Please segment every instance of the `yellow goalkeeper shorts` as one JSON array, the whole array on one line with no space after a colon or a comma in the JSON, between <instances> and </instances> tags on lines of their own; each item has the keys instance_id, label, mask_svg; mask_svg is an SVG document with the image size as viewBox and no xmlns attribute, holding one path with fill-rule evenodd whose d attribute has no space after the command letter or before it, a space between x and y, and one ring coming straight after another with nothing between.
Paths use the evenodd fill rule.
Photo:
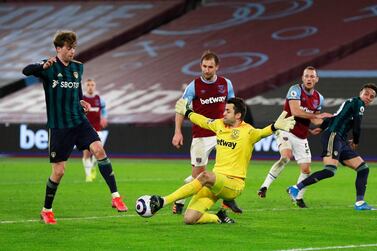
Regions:
<instances>
[{"instance_id":1,"label":"yellow goalkeeper shorts","mask_svg":"<svg viewBox=\"0 0 377 251\"><path fill-rule=\"evenodd\" d=\"M221 174L215 173L216 177L216 180L214 185L211 189L205 186L196 194L192 198L189 204L187 209L190 209L198 211L202 213L210 209L219 198L229 200L234 199L239 196L242 192L245 186L245 182L241 179L228 176Z\"/></svg>"}]
</instances>

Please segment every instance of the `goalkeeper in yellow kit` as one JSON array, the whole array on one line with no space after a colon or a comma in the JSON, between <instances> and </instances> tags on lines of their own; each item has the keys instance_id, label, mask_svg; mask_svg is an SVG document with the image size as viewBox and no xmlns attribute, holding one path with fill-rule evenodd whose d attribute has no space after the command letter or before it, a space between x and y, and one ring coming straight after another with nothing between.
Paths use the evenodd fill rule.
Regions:
<instances>
[{"instance_id":1,"label":"goalkeeper in yellow kit","mask_svg":"<svg viewBox=\"0 0 377 251\"><path fill-rule=\"evenodd\" d=\"M247 107L241 98L232 98L227 101L223 119L210 119L198 114L187 108L187 100L181 99L177 101L175 109L177 113L187 116L192 122L203 128L211 130L216 133L217 141L216 151L217 151L215 163L213 171L204 171L195 179L191 182L184 185L171 194L163 197L156 195L151 196L150 205L152 214L154 214L163 207L177 200L193 196L184 215L184 223L189 224L212 223L234 223L234 221L227 216L223 208L216 214L211 214L207 212L219 198L227 200L232 200L239 196L242 192L245 186L245 180L250 159L253 150L254 144L262 138L269 136L277 129L288 131L294 127L295 122L293 117L285 118L287 112L283 112L276 121L276 122L262 129L255 128L243 121Z\"/></svg>"}]
</instances>

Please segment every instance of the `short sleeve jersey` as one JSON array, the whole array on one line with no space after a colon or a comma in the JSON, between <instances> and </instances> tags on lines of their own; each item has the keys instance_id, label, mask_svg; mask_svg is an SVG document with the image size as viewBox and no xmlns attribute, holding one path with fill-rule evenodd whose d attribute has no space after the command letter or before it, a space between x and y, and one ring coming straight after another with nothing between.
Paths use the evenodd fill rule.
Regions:
<instances>
[{"instance_id":1,"label":"short sleeve jersey","mask_svg":"<svg viewBox=\"0 0 377 251\"><path fill-rule=\"evenodd\" d=\"M322 110L323 102L323 97L318 91L314 90L310 93L306 92L301 85L296 84L296 85L291 86L287 94L284 109L288 113L287 116L291 116L292 115L289 103L290 100L300 100L300 109L306 112L311 113L315 113ZM310 124L310 119L306 119L297 117L295 117L296 124L294 128L290 132L296 136L305 140L308 136L309 132L308 132Z\"/></svg>"},{"instance_id":2,"label":"short sleeve jersey","mask_svg":"<svg viewBox=\"0 0 377 251\"><path fill-rule=\"evenodd\" d=\"M90 123L96 131L99 131L103 129L101 126L100 122L101 120L101 112L102 108L101 104L101 100L99 95L95 95L91 97L83 95L83 100L87 102L92 106L86 115Z\"/></svg>"},{"instance_id":3,"label":"short sleeve jersey","mask_svg":"<svg viewBox=\"0 0 377 251\"><path fill-rule=\"evenodd\" d=\"M183 94L183 98L188 99L192 106L193 111L209 118L214 119L222 118L225 109L225 105L227 100L234 97L234 92L232 84L230 80L220 76L218 76L215 80L211 82L205 80L201 77L197 78L190 83ZM214 136L216 134L209 130L200 127L194 124L192 128L193 138Z\"/></svg>"}]
</instances>

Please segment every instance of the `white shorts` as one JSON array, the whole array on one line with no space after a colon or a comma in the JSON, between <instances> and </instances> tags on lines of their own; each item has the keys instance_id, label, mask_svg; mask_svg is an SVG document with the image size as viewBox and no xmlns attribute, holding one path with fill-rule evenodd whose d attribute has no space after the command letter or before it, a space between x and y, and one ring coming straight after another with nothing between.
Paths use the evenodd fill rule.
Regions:
<instances>
[{"instance_id":1,"label":"white shorts","mask_svg":"<svg viewBox=\"0 0 377 251\"><path fill-rule=\"evenodd\" d=\"M107 130L103 130L101 131L97 131L97 133L102 143L102 145L105 145L105 141L106 142L109 131Z\"/></svg>"},{"instance_id":2,"label":"white shorts","mask_svg":"<svg viewBox=\"0 0 377 251\"><path fill-rule=\"evenodd\" d=\"M276 141L280 151L285 150L283 149L288 149L292 150L292 153L297 163L300 164L307 163L311 163L311 153L307 139L302 139L289 132L278 130L276 133Z\"/></svg>"},{"instance_id":3,"label":"white shorts","mask_svg":"<svg viewBox=\"0 0 377 251\"><path fill-rule=\"evenodd\" d=\"M211 152L216 146L217 143L216 136L211 136L209 137L193 138L190 151L191 160L191 164L196 167L203 166L207 165L208 161L208 158Z\"/></svg>"}]
</instances>

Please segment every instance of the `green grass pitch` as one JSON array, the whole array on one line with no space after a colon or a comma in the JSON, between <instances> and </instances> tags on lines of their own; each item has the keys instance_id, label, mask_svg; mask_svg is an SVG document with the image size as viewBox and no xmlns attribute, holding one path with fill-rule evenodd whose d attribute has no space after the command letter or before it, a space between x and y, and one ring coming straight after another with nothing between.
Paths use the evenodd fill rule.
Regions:
<instances>
[{"instance_id":1,"label":"green grass pitch","mask_svg":"<svg viewBox=\"0 0 377 251\"><path fill-rule=\"evenodd\" d=\"M190 172L189 160L158 160L112 159L118 184L118 188L129 208L128 213L118 213L111 207L109 190L100 175L91 183L85 183L84 174L80 159L71 159L56 196L54 204L54 211L58 221L58 225L45 225L39 222L39 213L43 204L45 184L50 172L50 166L47 158L39 159L26 159L0 158L0 250L172 250L327 250L331 249L364 250L377 250L377 211L358 212L353 209L355 194L355 172L345 167L340 167L335 177L309 187L306 196L307 209L299 209L291 203L285 191L286 187L295 183L298 176L298 168L293 160L286 168L278 179L272 185L265 199L258 198L256 193L271 165L272 161L251 161L245 192L236 200L245 212L241 215L228 214L236 220L236 224L184 225L182 216L172 215L170 206L163 209L152 218L140 218L135 211L135 199L144 194L156 194L165 195L179 187ZM377 206L377 174L376 163L370 163L370 171L366 199L369 204ZM312 171L321 169L321 163L313 163ZM213 208L214 212L220 207L218 202ZM212 160L209 167L213 166Z\"/></svg>"}]
</instances>

